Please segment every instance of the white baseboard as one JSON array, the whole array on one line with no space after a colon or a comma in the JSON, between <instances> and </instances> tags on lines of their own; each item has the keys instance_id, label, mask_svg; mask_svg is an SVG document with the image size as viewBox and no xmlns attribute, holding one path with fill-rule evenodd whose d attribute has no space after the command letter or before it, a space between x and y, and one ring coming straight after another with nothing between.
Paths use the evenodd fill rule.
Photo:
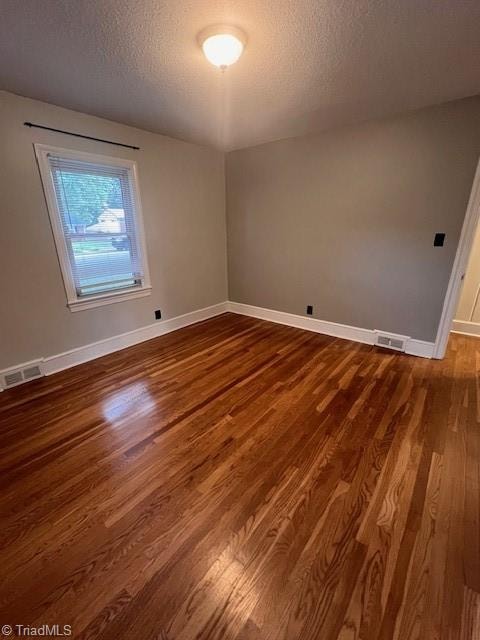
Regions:
<instances>
[{"instance_id":1,"label":"white baseboard","mask_svg":"<svg viewBox=\"0 0 480 640\"><path fill-rule=\"evenodd\" d=\"M407 354L427 358L434 358L435 343L416 339L410 338L407 343L406 352Z\"/></svg>"},{"instance_id":2,"label":"white baseboard","mask_svg":"<svg viewBox=\"0 0 480 640\"><path fill-rule=\"evenodd\" d=\"M162 335L192 324L205 320L226 312L228 303L224 302L168 319L105 339L58 354L40 359L43 375L49 375L77 365ZM26 365L17 365L0 372L0 376L8 371L21 368Z\"/></svg>"},{"instance_id":3,"label":"white baseboard","mask_svg":"<svg viewBox=\"0 0 480 640\"><path fill-rule=\"evenodd\" d=\"M108 354L168 333L189 325L211 318L225 312L227 308L227 303L224 302L191 312L106 339L59 354L44 359L43 369L46 376L57 372Z\"/></svg>"},{"instance_id":4,"label":"white baseboard","mask_svg":"<svg viewBox=\"0 0 480 640\"><path fill-rule=\"evenodd\" d=\"M377 330L371 330L317 319L240 303L228 301L227 310L231 312L254 317L261 319L307 330L335 337L371 345L375 343ZM408 354L432 359L434 350L434 343L407 337L405 351ZM397 335L390 332L384 332L393 337ZM405 338L405 336L398 336L398 338Z\"/></svg>"},{"instance_id":5,"label":"white baseboard","mask_svg":"<svg viewBox=\"0 0 480 640\"><path fill-rule=\"evenodd\" d=\"M240 303L227 301L162 321L61 353L41 359L41 367L44 375L49 375L89 361L195 323L211 318L228 311L327 335L362 343L373 345L375 341L376 331L317 319ZM408 338L405 351L407 354L429 358L433 357L434 343ZM0 371L0 376L8 371L22 368L30 363L25 363ZM387 333L393 337L397 334Z\"/></svg>"},{"instance_id":6,"label":"white baseboard","mask_svg":"<svg viewBox=\"0 0 480 640\"><path fill-rule=\"evenodd\" d=\"M236 302L228 302L227 307L228 311L298 328L340 338L343 338L367 344L373 344L374 336L374 331L321 320L315 318L302 316L285 312L263 308Z\"/></svg>"},{"instance_id":7,"label":"white baseboard","mask_svg":"<svg viewBox=\"0 0 480 640\"><path fill-rule=\"evenodd\" d=\"M454 333L458 333L470 336L476 336L480 337L480 324L478 323L467 321L457 320L453 320L452 326L452 330Z\"/></svg>"}]
</instances>

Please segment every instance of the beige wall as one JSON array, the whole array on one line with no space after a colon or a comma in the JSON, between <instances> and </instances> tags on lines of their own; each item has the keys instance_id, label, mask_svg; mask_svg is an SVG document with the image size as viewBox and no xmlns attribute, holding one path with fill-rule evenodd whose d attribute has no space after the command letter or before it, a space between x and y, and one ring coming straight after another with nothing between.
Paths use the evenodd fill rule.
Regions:
<instances>
[{"instance_id":1,"label":"beige wall","mask_svg":"<svg viewBox=\"0 0 480 640\"><path fill-rule=\"evenodd\" d=\"M226 275L224 180L223 154L211 149L186 143L35 101L0 92L0 142L2 150L0 165L1 208L0 213L0 369L39 357L49 356L155 322L153 311L159 307L165 319L223 301L227 298ZM137 160L146 234L147 249L153 289L151 296L73 313L67 308L64 289L33 147L36 142ZM140 152L23 127L24 120L141 146Z\"/></svg>"},{"instance_id":2,"label":"beige wall","mask_svg":"<svg viewBox=\"0 0 480 640\"><path fill-rule=\"evenodd\" d=\"M43 356L52 355L152 323L154 309L160 308L165 319L226 300L225 176L223 153L42 103L0 92L0 138L3 152L0 167L1 208L0 213L0 369ZM226 166L230 300L301 314L313 303L315 318L400 333L433 341L480 149L480 98L471 98L402 117L312 136L286 140L229 153ZM67 308L62 279L33 148L34 141L137 160L153 289L152 296L74 313ZM24 120L141 146L137 152L23 127ZM435 231L447 232L446 247L438 249L432 246Z\"/></svg>"},{"instance_id":3,"label":"beige wall","mask_svg":"<svg viewBox=\"0 0 480 640\"><path fill-rule=\"evenodd\" d=\"M226 161L229 298L234 301L303 315L307 304L314 304L314 316L324 320L398 333L429 341L434 339L480 150L480 101L478 97L420 111L410 115L312 136L285 140L229 153ZM434 232L446 232L446 245L442 248L433 248Z\"/></svg>"}]
</instances>

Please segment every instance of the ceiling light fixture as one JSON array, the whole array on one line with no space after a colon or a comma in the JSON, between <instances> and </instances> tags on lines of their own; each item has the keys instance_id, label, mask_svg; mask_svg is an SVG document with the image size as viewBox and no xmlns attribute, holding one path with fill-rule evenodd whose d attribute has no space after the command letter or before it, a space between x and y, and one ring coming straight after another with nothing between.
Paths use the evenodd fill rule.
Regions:
<instances>
[{"instance_id":1,"label":"ceiling light fixture","mask_svg":"<svg viewBox=\"0 0 480 640\"><path fill-rule=\"evenodd\" d=\"M246 44L246 34L240 29L236 27L224 25L215 25L205 29L199 34L198 38L199 42L208 61L223 70L237 61L240 57Z\"/></svg>"}]
</instances>

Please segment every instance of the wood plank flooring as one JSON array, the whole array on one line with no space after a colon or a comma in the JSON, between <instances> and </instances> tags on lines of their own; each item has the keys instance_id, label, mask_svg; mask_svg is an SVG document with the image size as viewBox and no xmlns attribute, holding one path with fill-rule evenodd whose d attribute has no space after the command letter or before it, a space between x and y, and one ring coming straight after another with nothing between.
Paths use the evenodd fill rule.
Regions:
<instances>
[{"instance_id":1,"label":"wood plank flooring","mask_svg":"<svg viewBox=\"0 0 480 640\"><path fill-rule=\"evenodd\" d=\"M430 361L227 313L216 318L0 394L1 524L1 625L71 625L75 639L142 640L480 640L480 450L479 339L452 336L445 361Z\"/></svg>"}]
</instances>

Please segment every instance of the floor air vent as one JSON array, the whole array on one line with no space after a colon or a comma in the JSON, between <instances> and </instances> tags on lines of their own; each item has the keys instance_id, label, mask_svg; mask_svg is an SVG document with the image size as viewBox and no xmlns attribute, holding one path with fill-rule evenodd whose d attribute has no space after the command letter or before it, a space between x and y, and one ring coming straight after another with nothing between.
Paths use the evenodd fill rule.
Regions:
<instances>
[{"instance_id":1,"label":"floor air vent","mask_svg":"<svg viewBox=\"0 0 480 640\"><path fill-rule=\"evenodd\" d=\"M392 335L376 332L376 337L375 344L378 346L396 350L399 351L405 351L407 339L408 341L408 337L404 336Z\"/></svg>"},{"instance_id":2,"label":"floor air vent","mask_svg":"<svg viewBox=\"0 0 480 640\"><path fill-rule=\"evenodd\" d=\"M42 377L43 373L41 365L41 361L37 362L32 362L11 370L6 370L0 373L0 387L9 388L23 383L36 378Z\"/></svg>"}]
</instances>

